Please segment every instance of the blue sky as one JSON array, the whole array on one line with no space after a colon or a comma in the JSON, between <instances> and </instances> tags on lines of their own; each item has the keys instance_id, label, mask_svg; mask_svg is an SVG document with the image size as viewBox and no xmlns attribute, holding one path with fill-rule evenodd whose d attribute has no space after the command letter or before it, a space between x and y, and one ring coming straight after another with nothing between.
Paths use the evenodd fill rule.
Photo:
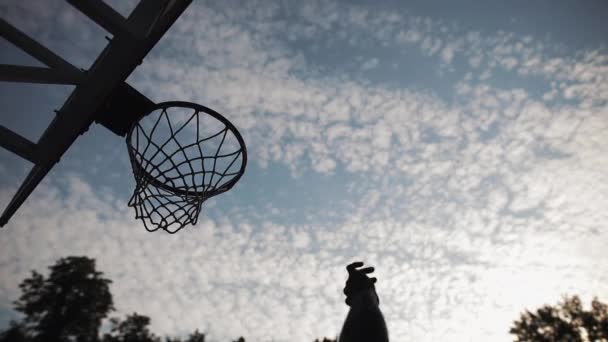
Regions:
<instances>
[{"instance_id":1,"label":"blue sky","mask_svg":"<svg viewBox=\"0 0 608 342\"><path fill-rule=\"evenodd\" d=\"M608 196L608 67L606 5L603 1L562 1L510 2L486 1L345 2L195 1L128 80L131 84L155 101L182 100L197 102L221 112L238 127L247 144L250 160L246 174L230 192L206 202L198 224L175 235L147 232L126 203L134 186L124 141L98 125L81 137L0 234L0 322L6 323L21 280L33 269L41 270L63 255L86 255L97 258L99 268L113 280L112 287L119 315L135 311L151 316L155 333L181 334L199 327L218 341L242 335L253 341L311 341L317 337L337 335L346 312L341 292L347 263L358 258L377 266L378 288L392 340L509 341L508 327L523 309L556 302L564 293L608 299L608 264L606 259ZM28 2L9 1L0 5L1 16L79 67L87 68L105 45L105 32L62 1ZM70 87L0 84L0 123L35 141L71 91ZM0 154L0 205L6 205L31 165L3 150ZM37 64L4 41L0 41L1 63ZM135 3L112 0L111 4L127 16Z\"/></svg>"}]
</instances>

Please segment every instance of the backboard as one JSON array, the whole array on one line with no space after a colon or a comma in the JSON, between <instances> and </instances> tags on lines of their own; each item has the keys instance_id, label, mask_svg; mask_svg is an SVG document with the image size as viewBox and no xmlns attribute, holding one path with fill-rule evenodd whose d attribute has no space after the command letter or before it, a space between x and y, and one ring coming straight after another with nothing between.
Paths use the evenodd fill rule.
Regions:
<instances>
[{"instance_id":1,"label":"backboard","mask_svg":"<svg viewBox=\"0 0 608 342\"><path fill-rule=\"evenodd\" d=\"M68 84L76 86L72 92L37 142L33 142L0 125L0 146L33 163L33 167L0 217L0 226L4 226L77 138L95 122L101 124L119 136L126 136L130 126L153 107L155 103L124 82L193 0L141 0L127 19L101 0L67 0L72 6L110 33L112 38L88 70L80 70L4 20L0 18L0 35L8 41L48 67L39 67L12 65L0 65L0 81L52 84Z\"/></svg>"}]
</instances>

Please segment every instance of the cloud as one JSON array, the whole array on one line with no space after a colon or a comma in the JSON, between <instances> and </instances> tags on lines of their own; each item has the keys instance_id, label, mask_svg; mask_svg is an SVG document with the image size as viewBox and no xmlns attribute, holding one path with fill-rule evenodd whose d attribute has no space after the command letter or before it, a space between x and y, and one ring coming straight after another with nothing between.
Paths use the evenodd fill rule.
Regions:
<instances>
[{"instance_id":1,"label":"cloud","mask_svg":"<svg viewBox=\"0 0 608 342\"><path fill-rule=\"evenodd\" d=\"M240 186L268 193L265 174L285 167L290 173L289 181L272 188L301 202L289 202L279 195L238 192L238 199L221 198L195 228L170 236L146 233L121 200L122 193L100 193L95 180L78 173L51 176L3 232L0 242L4 263L0 265L0 298L6 305L17 296L18 284L30 268L41 270L62 255L85 254L99 259L99 268L114 280L112 289L121 314L136 310L152 317L155 332L175 334L198 328L208 329L218 341L245 335L248 339L312 341L315 337L336 335L346 311L341 299L345 265L356 257L377 265L382 306L393 338L419 340L506 340L509 324L521 310L556 301L564 293L606 296L608 265L601 258L608 236L604 228L608 203L606 136L608 59L604 50L583 51L566 57L532 38L504 32L485 34L450 28L436 20L331 3L309 3L285 6L253 3L237 6L197 2L189 9L129 80L156 101L180 99L200 102L222 112L244 133L252 163ZM348 56L352 49L375 51L356 62L355 69L384 65L386 56L375 50L379 46L405 61L422 56L429 65L415 64L431 77L415 82L439 82L449 90L449 97L431 87L364 81L314 53L338 50ZM343 182L346 194L334 194L329 186L307 206L302 197L308 188ZM279 220L282 210L294 212L309 220ZM59 31L73 27L68 15L63 14ZM68 44L50 33L43 38L54 44ZM35 33L43 26L30 19L25 24ZM465 329L472 322L483 322L484 329ZM12 191L0 191L2 203L7 203ZM10 19L22 12L6 6ZM399 77L411 75L410 69L395 71ZM449 64L442 79L435 70ZM340 202L348 202L347 210L337 209ZM86 53L70 50L70 57Z\"/></svg>"},{"instance_id":2,"label":"cloud","mask_svg":"<svg viewBox=\"0 0 608 342\"><path fill-rule=\"evenodd\" d=\"M379 61L377 58L373 58L368 60L361 65L361 69L364 71L367 71L373 69L377 67L379 63Z\"/></svg>"}]
</instances>

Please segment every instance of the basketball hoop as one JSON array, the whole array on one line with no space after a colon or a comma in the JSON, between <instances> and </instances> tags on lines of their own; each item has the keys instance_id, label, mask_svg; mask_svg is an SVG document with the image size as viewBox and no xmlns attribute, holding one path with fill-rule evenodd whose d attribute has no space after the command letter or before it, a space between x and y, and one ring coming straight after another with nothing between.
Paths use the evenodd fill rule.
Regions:
<instances>
[{"instance_id":1,"label":"basketball hoop","mask_svg":"<svg viewBox=\"0 0 608 342\"><path fill-rule=\"evenodd\" d=\"M25 65L0 65L0 81L42 84L69 84L75 87L37 142L33 142L0 124L0 147L9 151L34 164L25 179L0 216L0 228L6 224L81 134L85 133L95 121L126 141L136 186L128 205L135 209L137 219L141 219L148 231L163 230L173 234L188 224L196 224L204 201L232 188L244 173L247 161L245 142L233 124L216 112L203 106L187 102L168 102L157 104L127 83L127 79L190 4L193 0L172 0L140 1L126 18L102 1L86 1L68 0L70 4L113 36L87 71L78 68L4 20L0 17L0 36L43 64L44 67Z\"/></svg>"},{"instance_id":2,"label":"basketball hoop","mask_svg":"<svg viewBox=\"0 0 608 342\"><path fill-rule=\"evenodd\" d=\"M188 224L196 224L203 203L208 199L231 189L244 173L247 162L246 144L235 126L220 114L206 107L193 103L176 101L159 103L146 115L137 120L127 132L126 141L135 180L136 186L128 205L135 209L137 219L141 219L147 231L154 231L160 228L170 233L175 233Z\"/></svg>"}]
</instances>

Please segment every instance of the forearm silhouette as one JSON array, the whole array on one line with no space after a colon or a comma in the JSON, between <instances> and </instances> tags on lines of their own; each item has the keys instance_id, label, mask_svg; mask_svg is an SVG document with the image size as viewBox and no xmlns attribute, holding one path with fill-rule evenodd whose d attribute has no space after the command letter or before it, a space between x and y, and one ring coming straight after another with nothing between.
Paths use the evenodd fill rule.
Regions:
<instances>
[{"instance_id":1,"label":"forearm silhouette","mask_svg":"<svg viewBox=\"0 0 608 342\"><path fill-rule=\"evenodd\" d=\"M388 331L382 314L379 308L379 300L375 288L376 278L369 278L368 275L374 271L374 267L359 268L364 265L363 262L355 262L347 266L349 277L343 292L346 296L346 304L351 307L347 316L340 335L339 342L388 342Z\"/></svg>"}]
</instances>

